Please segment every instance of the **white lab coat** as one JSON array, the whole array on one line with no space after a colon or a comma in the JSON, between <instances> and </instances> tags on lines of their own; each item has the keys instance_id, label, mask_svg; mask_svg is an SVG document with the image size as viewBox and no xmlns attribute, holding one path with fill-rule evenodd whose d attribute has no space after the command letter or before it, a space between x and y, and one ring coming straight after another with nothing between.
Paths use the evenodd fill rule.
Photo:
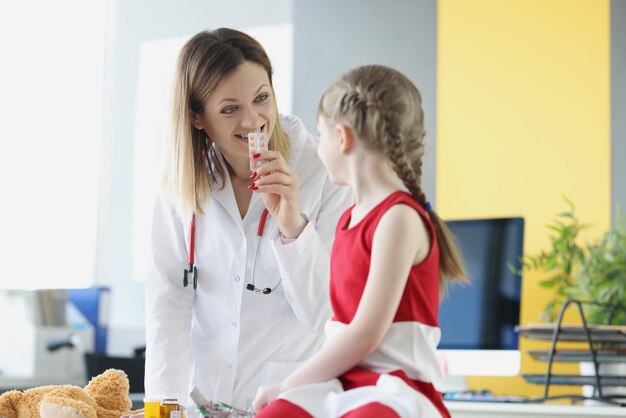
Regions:
<instances>
[{"instance_id":1,"label":"white lab coat","mask_svg":"<svg viewBox=\"0 0 626 418\"><path fill-rule=\"evenodd\" d=\"M176 397L185 401L194 385L209 400L221 401L243 408L250 406L259 385L280 382L300 363L312 355L322 344L324 322L331 316L328 296L329 256L337 221L346 208L354 202L349 187L338 187L330 182L328 174L316 153L317 139L308 133L300 119L283 115L282 124L292 143L288 164L298 173L300 184L301 211L310 221L298 239L283 245L274 221L269 215L259 249L256 266L255 284L258 288L273 287L280 277L283 282L269 295L256 294L245 289L250 280L259 220L264 207L261 196L253 194L247 214L241 219L229 178L222 189L215 187L204 207L205 213L196 217L195 263L198 269L198 289L182 285L183 269L188 265L189 225L184 225L164 198L157 199L153 222L153 268L146 284L146 334L147 342L145 383L146 397Z\"/></svg>"}]
</instances>

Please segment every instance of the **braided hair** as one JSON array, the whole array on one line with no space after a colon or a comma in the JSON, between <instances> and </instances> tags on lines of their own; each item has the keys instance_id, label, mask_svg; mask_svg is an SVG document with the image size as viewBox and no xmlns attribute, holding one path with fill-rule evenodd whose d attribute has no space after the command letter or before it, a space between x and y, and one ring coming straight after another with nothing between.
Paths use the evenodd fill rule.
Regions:
<instances>
[{"instance_id":1,"label":"braided hair","mask_svg":"<svg viewBox=\"0 0 626 418\"><path fill-rule=\"evenodd\" d=\"M320 100L318 114L330 120L344 122L349 125L365 146L373 151L383 153L391 162L395 172L409 191L415 201L425 208L436 232L436 238L440 248L440 290L444 293L446 280L466 282L467 278L463 261L453 236L444 223L430 206L421 187L422 163L425 150L425 140L424 117L421 94L412 82L401 73L389 67L377 65L369 65L356 68L345 74L328 88Z\"/></svg>"}]
</instances>

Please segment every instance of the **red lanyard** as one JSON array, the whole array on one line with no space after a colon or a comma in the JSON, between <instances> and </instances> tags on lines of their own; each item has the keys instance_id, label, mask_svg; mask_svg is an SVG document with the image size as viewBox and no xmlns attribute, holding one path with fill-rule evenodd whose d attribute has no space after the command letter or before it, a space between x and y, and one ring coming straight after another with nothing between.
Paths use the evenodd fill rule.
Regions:
<instances>
[{"instance_id":1,"label":"red lanyard","mask_svg":"<svg viewBox=\"0 0 626 418\"><path fill-rule=\"evenodd\" d=\"M268 209L264 209L264 210L261 216L258 227L257 236L259 237L263 236L264 229L267 217L269 213Z\"/></svg>"},{"instance_id":2,"label":"red lanyard","mask_svg":"<svg viewBox=\"0 0 626 418\"><path fill-rule=\"evenodd\" d=\"M189 265L194 265L195 241L195 231L196 223L195 212L192 216L191 228L190 232L189 259Z\"/></svg>"}]
</instances>

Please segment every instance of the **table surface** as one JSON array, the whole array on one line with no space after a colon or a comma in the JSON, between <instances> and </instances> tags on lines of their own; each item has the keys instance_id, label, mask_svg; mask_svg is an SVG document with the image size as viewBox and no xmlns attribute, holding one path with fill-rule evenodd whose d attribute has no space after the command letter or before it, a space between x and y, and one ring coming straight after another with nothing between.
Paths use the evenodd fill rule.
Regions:
<instances>
[{"instance_id":1,"label":"table surface","mask_svg":"<svg viewBox=\"0 0 626 418\"><path fill-rule=\"evenodd\" d=\"M540 417L562 418L569 417L626 417L626 407L622 407L607 405L598 406L549 404L529 404L494 402L475 402L453 401L446 401L445 403L449 410L453 418L503 417L502 418L510 417L514 418L529 417L539 418Z\"/></svg>"}]
</instances>

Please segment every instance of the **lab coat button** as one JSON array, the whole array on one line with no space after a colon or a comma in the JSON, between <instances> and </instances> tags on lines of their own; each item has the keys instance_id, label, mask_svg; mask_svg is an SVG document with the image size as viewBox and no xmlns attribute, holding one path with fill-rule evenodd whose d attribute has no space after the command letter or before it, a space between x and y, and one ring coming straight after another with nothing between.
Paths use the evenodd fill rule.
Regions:
<instances>
[{"instance_id":1,"label":"lab coat button","mask_svg":"<svg viewBox=\"0 0 626 418\"><path fill-rule=\"evenodd\" d=\"M233 327L237 327L237 322L233 322L232 325Z\"/></svg>"},{"instance_id":2,"label":"lab coat button","mask_svg":"<svg viewBox=\"0 0 626 418\"><path fill-rule=\"evenodd\" d=\"M232 364L230 363L227 364L227 369L232 369Z\"/></svg>"},{"instance_id":3,"label":"lab coat button","mask_svg":"<svg viewBox=\"0 0 626 418\"><path fill-rule=\"evenodd\" d=\"M240 278L238 275L234 277L235 282L236 281L239 281L240 279Z\"/></svg>"}]
</instances>

